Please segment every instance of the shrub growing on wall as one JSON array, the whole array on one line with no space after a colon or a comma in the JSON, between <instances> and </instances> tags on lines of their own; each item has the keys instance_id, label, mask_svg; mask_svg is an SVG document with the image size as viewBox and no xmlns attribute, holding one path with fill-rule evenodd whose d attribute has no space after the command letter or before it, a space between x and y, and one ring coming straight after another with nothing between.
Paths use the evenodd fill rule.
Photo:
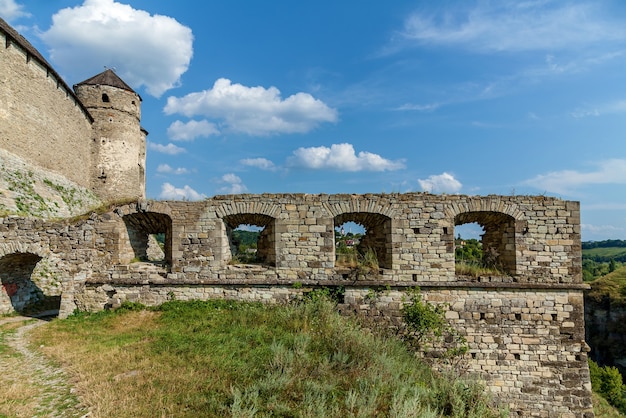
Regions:
<instances>
[{"instance_id":1,"label":"shrub growing on wall","mask_svg":"<svg viewBox=\"0 0 626 418\"><path fill-rule=\"evenodd\" d=\"M402 314L406 329L405 337L408 343L417 351L421 353L426 357L438 358L448 362L458 362L468 349L466 339L456 331L445 318L445 313L448 305L442 304L436 305L423 301L418 287L408 291L408 302L402 307Z\"/></svg>"}]
</instances>

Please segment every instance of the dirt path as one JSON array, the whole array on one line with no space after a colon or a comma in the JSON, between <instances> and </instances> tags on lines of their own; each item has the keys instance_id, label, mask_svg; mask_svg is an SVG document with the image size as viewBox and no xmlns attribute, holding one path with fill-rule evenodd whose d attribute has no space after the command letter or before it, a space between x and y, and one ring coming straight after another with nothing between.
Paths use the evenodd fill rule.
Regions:
<instances>
[{"instance_id":1,"label":"dirt path","mask_svg":"<svg viewBox=\"0 0 626 418\"><path fill-rule=\"evenodd\" d=\"M13 331L4 335L4 344L16 353L0 363L0 381L14 382L24 387L24 388L15 392L23 395L27 392L31 394L26 401L30 404L34 417L49 417L62 418L89 417L90 415L86 408L80 404L66 374L42 355L31 348L28 338L29 331L47 323L42 319L19 317L0 319L0 326L10 323L24 323ZM19 417L28 409L21 409L16 406L12 416Z\"/></svg>"}]
</instances>

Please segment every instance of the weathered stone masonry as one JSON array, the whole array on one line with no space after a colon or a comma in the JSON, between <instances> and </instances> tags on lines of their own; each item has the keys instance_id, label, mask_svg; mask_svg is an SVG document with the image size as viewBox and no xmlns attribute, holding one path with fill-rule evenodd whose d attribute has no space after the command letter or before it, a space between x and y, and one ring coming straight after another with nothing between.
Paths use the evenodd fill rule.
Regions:
<instances>
[{"instance_id":1,"label":"weathered stone masonry","mask_svg":"<svg viewBox=\"0 0 626 418\"><path fill-rule=\"evenodd\" d=\"M380 314L397 321L405 289L419 285L426 301L448 304L447 317L468 340L470 372L476 373L512 412L524 416L592 416L589 376L584 332L579 213L579 203L543 197L513 196L468 197L419 194L359 195L262 194L254 195L220 196L200 202L140 202L114 208L109 212L78 221L49 222L13 217L3 219L0 228L0 267L16 273L2 276L4 289L12 289L12 298L5 291L0 298L0 310L19 309L20 300L36 300L38 294L61 294L61 317L76 309L101 310L130 300L152 305L171 300L222 298L275 302L288 301L317 286L344 286L345 292L342 308L367 314ZM454 275L454 227L467 222L477 222L484 227L483 247L493 248L507 275L475 278ZM365 226L369 245L376 252L381 269L367 274L335 267L335 228L350 220ZM258 252L265 257L263 265L233 265L229 232L242 223L264 226ZM150 234L165 233L164 261L156 263L132 262L146 257ZM372 301L371 289L389 289ZM15 269L17 258L33 268Z\"/></svg>"},{"instance_id":2,"label":"weathered stone masonry","mask_svg":"<svg viewBox=\"0 0 626 418\"><path fill-rule=\"evenodd\" d=\"M145 185L146 131L140 127L141 97L109 69L70 88L34 47L0 17L0 148L35 167L63 176L78 186L90 190L103 201L122 199L140 199L145 197Z\"/></svg>"},{"instance_id":3,"label":"weathered stone masonry","mask_svg":"<svg viewBox=\"0 0 626 418\"><path fill-rule=\"evenodd\" d=\"M543 197L513 196L439 196L427 194L343 195L268 194L217 197L200 202L135 202L84 218L54 222L13 216L0 218L0 313L22 310L47 297L60 297L61 318L78 309L96 311L134 300L151 306L169 300L224 298L274 303L296 299L316 286L342 286L345 290L341 309L398 322L405 290L419 285L425 301L447 304L446 318L468 339L470 371L476 373L513 415L549 417L592 417L590 383L584 334L579 203ZM105 201L145 197L145 131L140 126L140 97L109 69L70 88L32 45L0 18L0 156L13 165L23 165L43 180L61 176ZM482 243L506 274L474 278L455 275L454 226L475 221L485 227ZM375 251L380 270L367 272L335 266L335 228L348 221L358 222L368 230L361 244ZM257 253L264 261L259 265L232 265L232 231L243 223L263 226ZM163 255L154 249L154 234L165 235Z\"/></svg>"}]
</instances>

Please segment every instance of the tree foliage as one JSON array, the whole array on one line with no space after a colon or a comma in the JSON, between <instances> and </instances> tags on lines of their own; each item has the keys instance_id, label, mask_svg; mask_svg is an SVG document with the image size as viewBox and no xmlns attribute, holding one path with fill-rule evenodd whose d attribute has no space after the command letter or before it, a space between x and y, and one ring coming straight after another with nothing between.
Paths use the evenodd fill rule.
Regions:
<instances>
[{"instance_id":1,"label":"tree foliage","mask_svg":"<svg viewBox=\"0 0 626 418\"><path fill-rule=\"evenodd\" d=\"M483 258L483 253L482 244L479 240L475 239L471 239L463 240L458 237L455 243L455 255L456 259L468 262L482 262Z\"/></svg>"},{"instance_id":2,"label":"tree foliage","mask_svg":"<svg viewBox=\"0 0 626 418\"><path fill-rule=\"evenodd\" d=\"M592 390L602 396L613 406L619 410L622 414L626 414L626 385L624 385L622 377L619 371L616 367L608 366L600 366L592 360L589 360L589 366L592 385Z\"/></svg>"}]
</instances>

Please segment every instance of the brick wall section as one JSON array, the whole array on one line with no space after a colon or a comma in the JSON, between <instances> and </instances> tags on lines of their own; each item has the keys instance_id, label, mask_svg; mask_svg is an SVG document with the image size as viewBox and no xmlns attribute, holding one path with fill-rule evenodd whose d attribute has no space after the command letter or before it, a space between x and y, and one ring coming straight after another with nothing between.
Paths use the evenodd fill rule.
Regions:
<instances>
[{"instance_id":1,"label":"brick wall section","mask_svg":"<svg viewBox=\"0 0 626 418\"><path fill-rule=\"evenodd\" d=\"M32 253L53 267L62 289L62 316L76 309L101 310L130 300L154 306L167 300L226 298L277 303L301 297L303 292L319 286L345 287L345 310L382 318L397 323L405 289L419 285L427 302L448 304L446 317L468 339L470 350L467 360L471 372L476 373L500 401L522 416L591 417L591 397L584 330L580 240L579 203L550 198L526 196L444 196L423 194L355 195L264 194L258 195L220 196L200 202L137 202L75 222L48 223L22 218L4 218L0 223L0 260L15 253ZM504 258L509 273L477 278L456 276L454 269L454 225L474 220L483 224L485 231L484 245L493 242ZM354 271L334 268L334 227L351 220L364 224L375 248L387 257L379 271ZM228 231L239 223L266 224L267 243L276 259L264 265L232 265ZM158 233L166 233L166 264L129 263L136 252L136 235ZM388 289L372 300L369 296L372 289Z\"/></svg>"}]
</instances>

